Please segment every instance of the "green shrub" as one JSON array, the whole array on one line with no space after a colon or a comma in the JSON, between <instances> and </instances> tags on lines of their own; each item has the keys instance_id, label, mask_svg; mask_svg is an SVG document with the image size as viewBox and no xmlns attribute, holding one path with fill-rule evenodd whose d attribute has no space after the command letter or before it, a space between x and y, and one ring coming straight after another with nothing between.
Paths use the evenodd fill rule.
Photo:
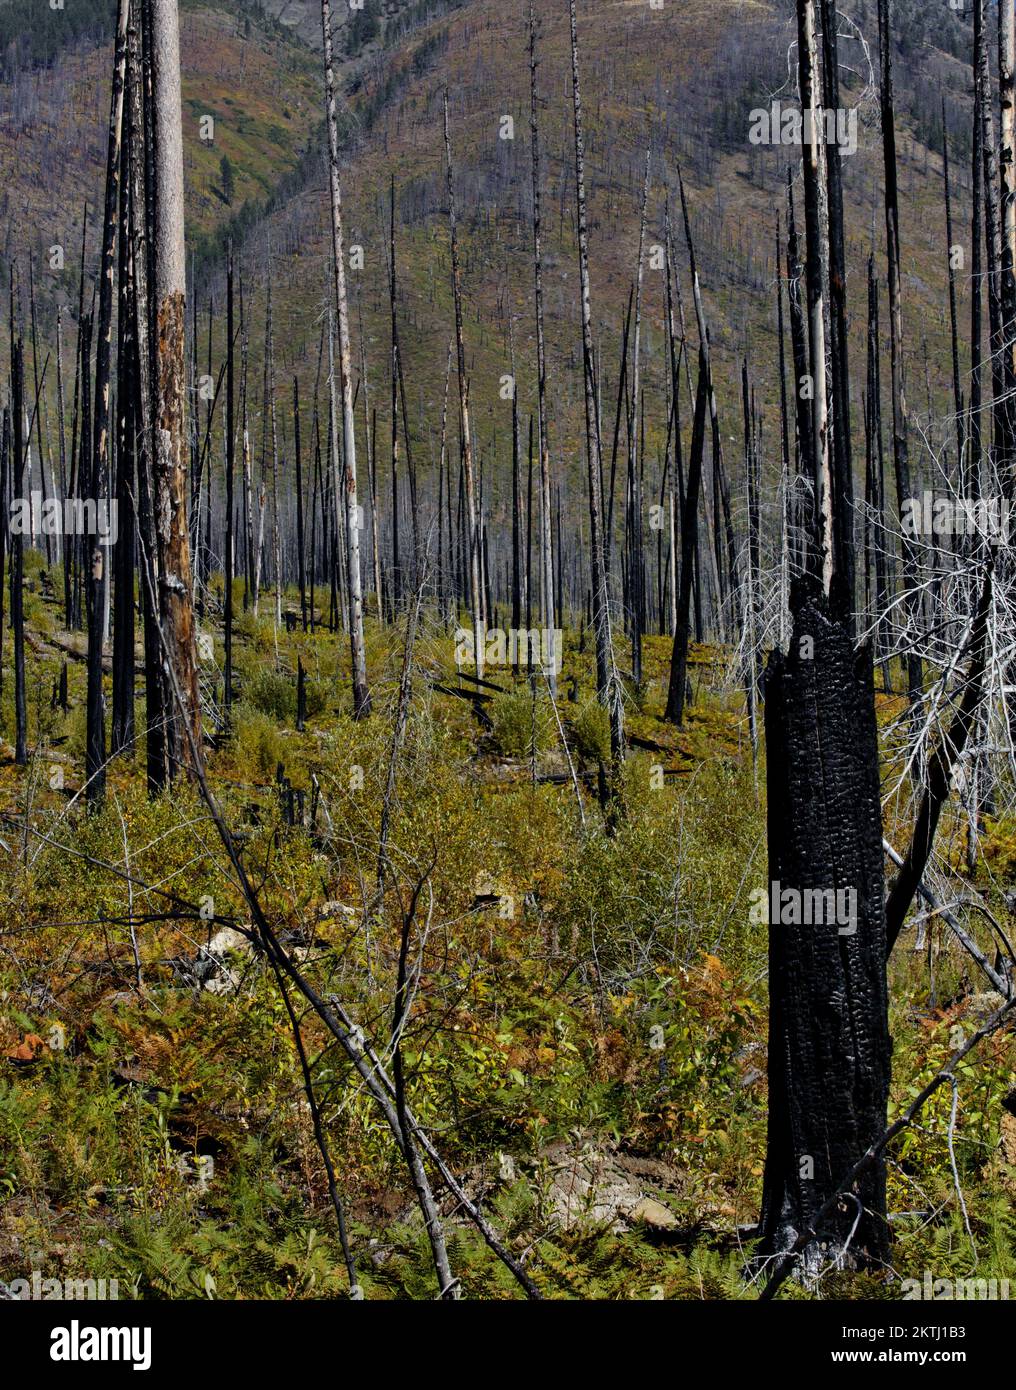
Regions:
<instances>
[{"instance_id":1,"label":"green shrub","mask_svg":"<svg viewBox=\"0 0 1016 1390\"><path fill-rule=\"evenodd\" d=\"M537 753L546 749L553 743L554 726L553 717L545 702L538 699L534 705L530 690L510 691L497 696L486 709L493 723L493 735L503 754L508 757L525 758L531 756L534 743Z\"/></svg>"},{"instance_id":2,"label":"green shrub","mask_svg":"<svg viewBox=\"0 0 1016 1390\"><path fill-rule=\"evenodd\" d=\"M244 702L235 707L233 723L233 738L239 763L246 762L260 774L267 775L274 773L279 763L285 761L285 748L276 723L266 714L249 706Z\"/></svg>"},{"instance_id":3,"label":"green shrub","mask_svg":"<svg viewBox=\"0 0 1016 1390\"><path fill-rule=\"evenodd\" d=\"M296 715L296 693L295 682L283 675L269 670L261 670L246 679L243 686L244 702L260 713L270 716L279 721L292 720Z\"/></svg>"},{"instance_id":4,"label":"green shrub","mask_svg":"<svg viewBox=\"0 0 1016 1390\"><path fill-rule=\"evenodd\" d=\"M580 709L571 721L571 730L576 749L584 760L591 762L609 759L611 750L609 717L603 706L597 701L591 701Z\"/></svg>"}]
</instances>

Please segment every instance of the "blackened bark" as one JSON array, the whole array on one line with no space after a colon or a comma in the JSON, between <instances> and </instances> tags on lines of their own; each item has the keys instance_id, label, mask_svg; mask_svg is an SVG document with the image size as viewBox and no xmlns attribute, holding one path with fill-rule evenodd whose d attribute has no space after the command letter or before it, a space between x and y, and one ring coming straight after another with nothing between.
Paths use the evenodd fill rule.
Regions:
<instances>
[{"instance_id":1,"label":"blackened bark","mask_svg":"<svg viewBox=\"0 0 1016 1390\"><path fill-rule=\"evenodd\" d=\"M702 475L706 405L708 392L704 355L700 349L698 385L696 397L685 506L681 535L681 556L680 585L665 718L679 726L683 723L687 671L687 661L690 632L690 604L693 567L698 538L698 506Z\"/></svg>"},{"instance_id":2,"label":"blackened bark","mask_svg":"<svg viewBox=\"0 0 1016 1390\"><path fill-rule=\"evenodd\" d=\"M794 630L789 656L776 652L769 662L766 708L769 882L798 893L854 890L855 921L824 910L812 925L769 924L769 1124L760 1231L763 1256L786 1250L886 1126L891 1049L888 1027L879 763L870 651L855 651L846 614L832 612L813 581L797 581L792 600ZM876 1263L888 1257L884 1161L877 1161L820 1227L819 1238L803 1254L805 1274L816 1272L850 1242L850 1256L857 1264Z\"/></svg>"},{"instance_id":3,"label":"blackened bark","mask_svg":"<svg viewBox=\"0 0 1016 1390\"><path fill-rule=\"evenodd\" d=\"M144 634L146 715L146 766L148 790L154 794L168 781L164 712L168 703L159 642L157 592L157 548L153 507L151 386L153 353L151 338L150 160L147 155L152 141L147 131L146 68L147 41L143 32L139 7L132 6L128 38L127 101L127 141L130 199L128 224L131 241L131 297L135 351L134 401L133 405L137 494L137 541Z\"/></svg>"},{"instance_id":4,"label":"blackened bark","mask_svg":"<svg viewBox=\"0 0 1016 1390\"><path fill-rule=\"evenodd\" d=\"M294 445L296 472L296 504L298 579L299 586L302 630L306 633L308 624L307 608L303 489L300 425L300 411L298 378L294 375L293 384L294 435Z\"/></svg>"},{"instance_id":5,"label":"blackened bark","mask_svg":"<svg viewBox=\"0 0 1016 1390\"><path fill-rule=\"evenodd\" d=\"M13 471L10 466L11 434L10 407L4 407L2 414L2 437L0 437L0 697L3 691L3 654L4 622L6 602L5 589L5 566L8 542L9 516L9 480Z\"/></svg>"},{"instance_id":6,"label":"blackened bark","mask_svg":"<svg viewBox=\"0 0 1016 1390\"><path fill-rule=\"evenodd\" d=\"M11 537L10 606L13 641L15 685L15 764L25 767L28 763L23 590L23 567L24 537L19 527ZM23 476L25 447L23 432L24 410L24 373L23 344L19 336L12 353L13 470L14 496L24 496Z\"/></svg>"},{"instance_id":7,"label":"blackened bark","mask_svg":"<svg viewBox=\"0 0 1016 1390\"><path fill-rule=\"evenodd\" d=\"M83 494L98 501L104 492L109 455L111 388L110 378L114 276L121 209L120 188L122 162L121 157L129 7L128 0L119 0L118 19L108 131L103 238L99 281L96 368L92 449L90 463L90 481ZM106 754L102 668L107 547L98 535L91 536L87 585L88 628L86 762L87 799L90 806L100 805L105 793L105 768Z\"/></svg>"}]
</instances>

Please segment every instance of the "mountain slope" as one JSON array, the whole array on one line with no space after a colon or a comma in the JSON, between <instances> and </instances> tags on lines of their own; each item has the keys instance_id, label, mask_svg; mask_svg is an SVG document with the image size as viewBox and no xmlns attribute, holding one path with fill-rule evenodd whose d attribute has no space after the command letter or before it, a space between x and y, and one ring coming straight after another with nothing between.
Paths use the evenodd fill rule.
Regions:
<instances>
[{"instance_id":1,"label":"mountain slope","mask_svg":"<svg viewBox=\"0 0 1016 1390\"><path fill-rule=\"evenodd\" d=\"M462 242L468 366L475 427L497 522L506 517L510 415L501 387L510 368L508 319L511 312L523 427L535 401L526 7L475 1L435 21L398 47L375 54L349 92L343 188L347 241L364 249L364 269L350 272L355 314L354 358L363 346L383 472L387 458L387 363L389 324L386 260L389 179L395 181L400 313L410 418L420 467L429 473L437 453L452 309L441 110L448 89ZM579 6L580 63L584 87L593 313L600 357L603 431L609 460L621 326L635 270L646 141L652 148L648 246L662 245L668 192L689 321L687 263L676 200L677 168L684 171L710 327L721 378L721 416L739 494L740 362L745 355L766 416L770 463L776 451L775 225L785 218L785 172L800 152L748 143L749 115L776 95L792 99L786 59L792 32L787 6L728 6L709 0L657 12L634 0L597 0ZM571 483L574 523L582 526L582 412L567 8L541 3L540 73L545 279L551 403L551 442L557 477ZM247 271L254 284L252 353L258 358L268 235L273 245L279 380L298 373L307 398L314 388L329 279L330 234L323 179L280 209L245 244ZM948 358L944 215L941 210L941 164L905 114L899 119L906 325L915 381L912 404L924 426L929 402L940 412L946 408ZM858 116L859 148L846 164L855 431L860 432L864 342L865 270L874 224L876 261L882 267L881 153L877 104L862 71L848 91ZM646 264L642 335L648 491L653 493L665 440L665 288L658 255ZM950 55L927 51L923 60L949 95L951 118L961 140L966 72ZM954 150L954 218L968 226L967 174ZM861 13L861 33L874 53L874 36ZM962 280L960 314L969 315Z\"/></svg>"}]
</instances>

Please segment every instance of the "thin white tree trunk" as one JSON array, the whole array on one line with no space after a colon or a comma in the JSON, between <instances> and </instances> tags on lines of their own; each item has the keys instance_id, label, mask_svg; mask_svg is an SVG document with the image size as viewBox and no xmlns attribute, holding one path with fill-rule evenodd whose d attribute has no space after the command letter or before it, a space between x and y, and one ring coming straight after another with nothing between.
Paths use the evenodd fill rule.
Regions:
<instances>
[{"instance_id":1,"label":"thin white tree trunk","mask_svg":"<svg viewBox=\"0 0 1016 1390\"><path fill-rule=\"evenodd\" d=\"M322 20L328 137L334 271L338 318L339 370L342 399L346 575L353 690L353 713L357 720L370 714L371 698L367 684L359 539L359 510L357 494L356 454L348 303L345 276L341 194L329 0L322 0ZM336 508L341 495L336 474Z\"/></svg>"}]
</instances>

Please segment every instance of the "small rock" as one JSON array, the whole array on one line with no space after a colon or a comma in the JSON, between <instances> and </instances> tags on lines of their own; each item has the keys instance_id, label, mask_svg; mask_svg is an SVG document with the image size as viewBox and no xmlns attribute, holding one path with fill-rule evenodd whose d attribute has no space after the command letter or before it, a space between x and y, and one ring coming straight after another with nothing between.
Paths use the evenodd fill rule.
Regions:
<instances>
[{"instance_id":1,"label":"small rock","mask_svg":"<svg viewBox=\"0 0 1016 1390\"><path fill-rule=\"evenodd\" d=\"M669 1209L661 1203L651 1198L642 1198L630 1212L631 1220L642 1223L653 1230L674 1230L678 1225L677 1219Z\"/></svg>"}]
</instances>

